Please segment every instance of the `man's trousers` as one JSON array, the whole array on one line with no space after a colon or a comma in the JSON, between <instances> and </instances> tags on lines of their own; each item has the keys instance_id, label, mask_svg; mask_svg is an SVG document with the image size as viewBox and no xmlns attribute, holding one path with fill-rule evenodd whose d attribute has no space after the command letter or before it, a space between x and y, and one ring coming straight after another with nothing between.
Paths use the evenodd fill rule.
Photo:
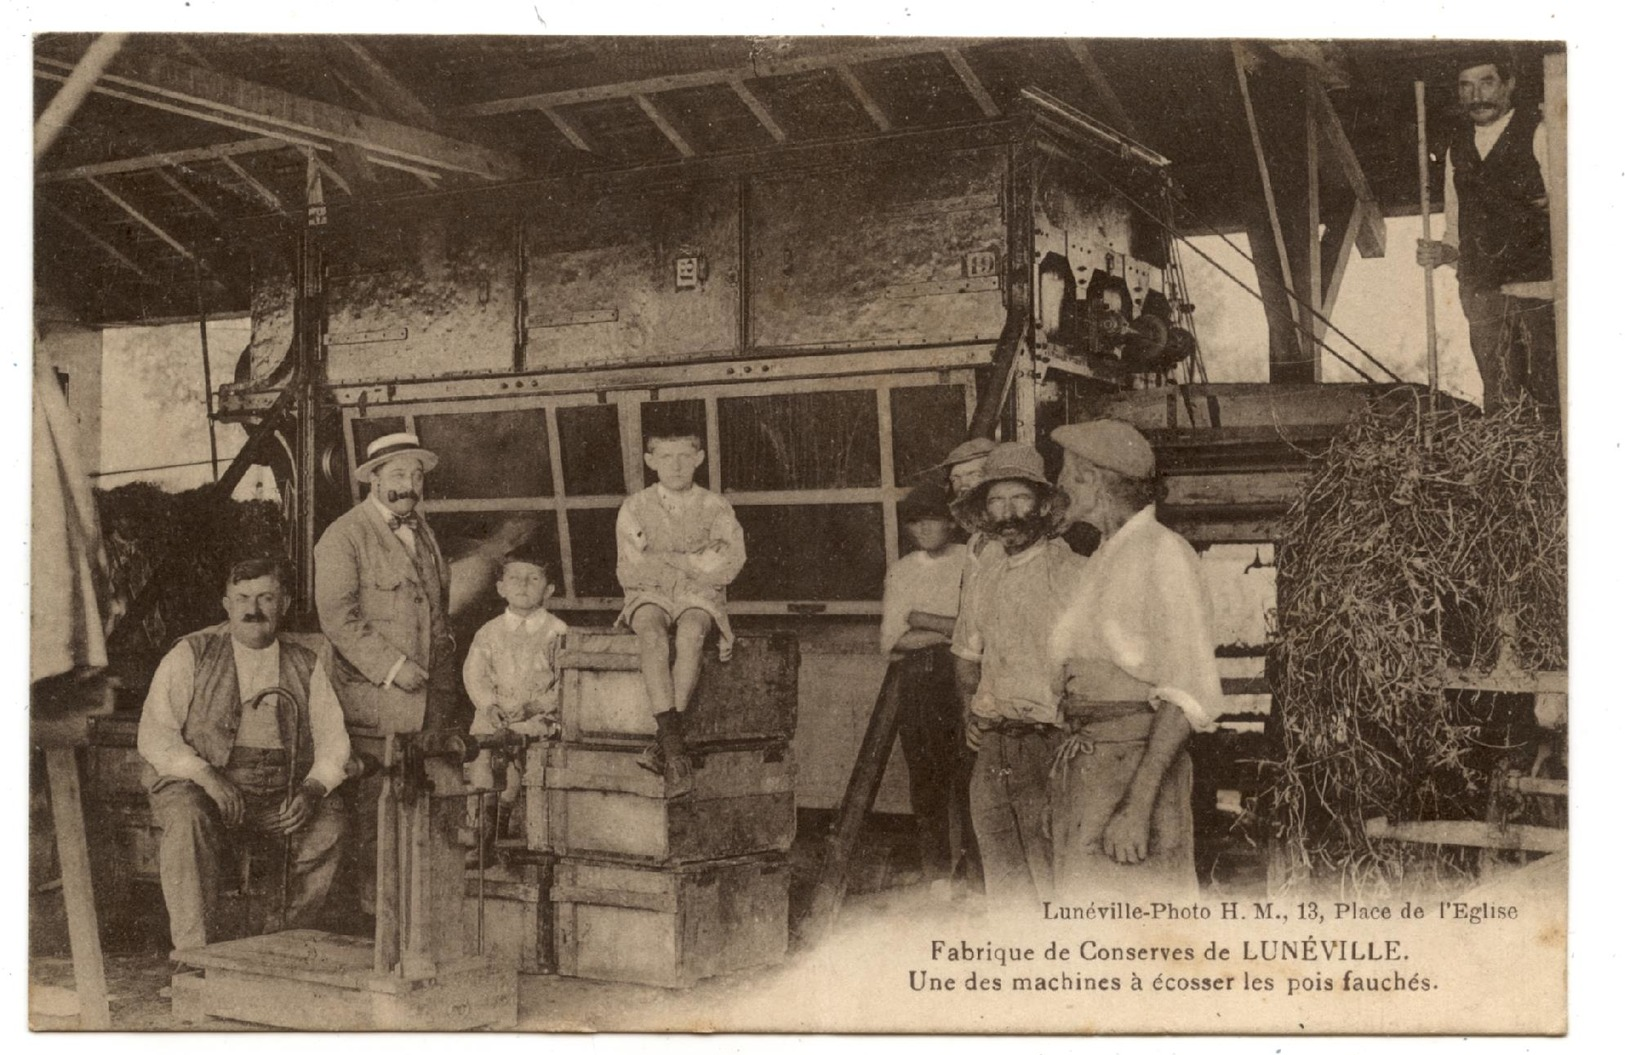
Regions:
<instances>
[{"instance_id":1,"label":"man's trousers","mask_svg":"<svg viewBox=\"0 0 1625 1055\"><path fill-rule=\"evenodd\" d=\"M220 938L219 899L222 853L232 843L242 853L250 833L270 833L259 840L278 847L277 861L280 868L280 838L271 827L282 808L286 790L286 756L284 751L235 747L222 775L242 793L245 807L243 821L237 829L227 828L214 801L198 784L184 779L161 784L149 797L154 818L160 829L159 864L160 880L169 916L172 942L176 949L198 948ZM292 834L290 877L286 915L290 929L311 925L324 903L338 864L340 844L346 825L342 796L331 795L321 801L303 827Z\"/></svg>"}]
</instances>

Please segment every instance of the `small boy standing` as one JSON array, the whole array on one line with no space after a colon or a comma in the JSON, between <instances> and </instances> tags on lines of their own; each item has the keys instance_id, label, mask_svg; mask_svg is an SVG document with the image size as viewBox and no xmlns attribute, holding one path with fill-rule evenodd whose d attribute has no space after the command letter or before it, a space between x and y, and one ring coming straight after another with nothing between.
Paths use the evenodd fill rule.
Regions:
<instances>
[{"instance_id":1,"label":"small boy standing","mask_svg":"<svg viewBox=\"0 0 1625 1055\"><path fill-rule=\"evenodd\" d=\"M530 737L549 739L559 735L559 690L555 659L568 626L542 606L555 589L545 557L522 548L504 557L496 585L497 594L507 602L507 611L483 625L473 637L463 669L464 686L476 710L469 732L485 735L505 729ZM483 819L474 807L478 799L470 798L470 824L482 831L488 854L500 833L506 828L521 787L517 767L510 765L505 786L498 796L486 795ZM490 750L484 750L469 766L469 781L475 787L490 789L496 787Z\"/></svg>"},{"instance_id":2,"label":"small boy standing","mask_svg":"<svg viewBox=\"0 0 1625 1055\"><path fill-rule=\"evenodd\" d=\"M699 678L702 646L713 625L719 632L719 659L731 659L733 636L725 610L725 588L741 571L746 559L743 533L730 504L719 495L694 483L694 474L706 457L700 438L692 433L650 436L646 441L644 460L658 481L624 500L617 518L617 576L627 596L618 622L630 627L638 636L641 669L650 706L657 725L656 741L638 761L641 766L679 783L691 772L681 721Z\"/></svg>"},{"instance_id":3,"label":"small boy standing","mask_svg":"<svg viewBox=\"0 0 1625 1055\"><path fill-rule=\"evenodd\" d=\"M915 816L924 879L929 883L951 878L950 814L953 807L960 709L949 645L959 608L961 581L967 558L966 546L955 541L955 527L945 492L932 483L912 489L898 504L898 518L917 549L900 558L886 573L879 645L894 666L900 698L899 732L908 772L911 809Z\"/></svg>"}]
</instances>

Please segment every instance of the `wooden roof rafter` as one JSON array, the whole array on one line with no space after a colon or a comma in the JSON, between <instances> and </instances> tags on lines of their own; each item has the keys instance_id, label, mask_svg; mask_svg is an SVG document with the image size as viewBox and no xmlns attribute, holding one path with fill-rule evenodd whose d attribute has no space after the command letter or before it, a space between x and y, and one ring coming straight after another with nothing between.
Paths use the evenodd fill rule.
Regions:
<instances>
[{"instance_id":1,"label":"wooden roof rafter","mask_svg":"<svg viewBox=\"0 0 1625 1055\"><path fill-rule=\"evenodd\" d=\"M437 174L450 172L494 180L524 176L524 166L507 154L423 129L163 58L149 57L123 63L104 73L93 91L138 104L272 137L296 145L331 150L334 143L350 143L361 147L373 162ZM71 73L71 64L36 54L35 76L62 81Z\"/></svg>"},{"instance_id":2,"label":"wooden roof rafter","mask_svg":"<svg viewBox=\"0 0 1625 1055\"><path fill-rule=\"evenodd\" d=\"M970 40L919 39L910 42L847 48L789 58L757 61L750 65L698 71L503 98L452 108L450 116L481 117L527 110L555 109L582 103L632 98L683 89L711 86L825 70L837 71L873 62L944 53L976 43Z\"/></svg>"}]
</instances>

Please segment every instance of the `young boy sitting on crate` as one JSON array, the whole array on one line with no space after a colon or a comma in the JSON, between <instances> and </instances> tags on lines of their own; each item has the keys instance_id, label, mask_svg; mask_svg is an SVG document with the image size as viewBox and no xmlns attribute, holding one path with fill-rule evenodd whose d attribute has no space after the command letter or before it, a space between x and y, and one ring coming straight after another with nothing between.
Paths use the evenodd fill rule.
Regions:
<instances>
[{"instance_id":1,"label":"young boy sitting on crate","mask_svg":"<svg viewBox=\"0 0 1625 1055\"><path fill-rule=\"evenodd\" d=\"M568 626L542 606L555 589L545 557L523 546L503 558L495 588L507 605L506 611L481 627L472 639L463 670L464 686L476 710L469 732L487 735L505 729L530 737L555 738L559 733L559 691L555 659ZM510 765L502 792L470 799L469 822L485 845L487 861L498 837L506 828L520 789L518 767ZM475 788L496 788L491 752L484 749L469 767L468 779Z\"/></svg>"},{"instance_id":2,"label":"young boy sitting on crate","mask_svg":"<svg viewBox=\"0 0 1625 1055\"><path fill-rule=\"evenodd\" d=\"M725 588L738 575L746 559L743 533L730 504L719 495L694 483L694 474L706 457L699 437L691 432L648 436L643 459L658 481L624 500L617 519L617 576L627 596L618 622L628 626L638 635L641 671L657 728L656 740L638 761L641 766L681 784L692 772L682 731L682 715L688 706L699 677L702 646L713 625L719 630L719 659L729 660L734 639L725 610Z\"/></svg>"}]
</instances>

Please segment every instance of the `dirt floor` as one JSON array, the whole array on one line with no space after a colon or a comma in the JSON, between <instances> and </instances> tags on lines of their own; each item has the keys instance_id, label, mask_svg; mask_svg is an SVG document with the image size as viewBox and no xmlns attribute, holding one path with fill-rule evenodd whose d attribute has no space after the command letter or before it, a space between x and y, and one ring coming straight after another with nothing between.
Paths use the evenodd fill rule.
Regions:
<instances>
[{"instance_id":1,"label":"dirt floor","mask_svg":"<svg viewBox=\"0 0 1625 1055\"><path fill-rule=\"evenodd\" d=\"M921 882L911 817L874 815L867 826L853 857L848 896L836 925L815 942L793 933L790 954L781 966L707 980L686 991L543 975L520 976L518 1029L528 1031L752 1031L801 1028L815 1030L839 1014L830 1004L841 999L837 984L878 950L913 945L932 934L976 933L981 906L974 892L952 900ZM113 1028L118 1031L177 1030L170 1013L166 921L157 889L143 886L113 921L104 919L104 949ZM75 1029L77 1010L61 895L48 880L38 882L30 901L30 1025L37 1030ZM830 814L804 811L798 819L799 835L789 855L792 875L790 916L798 925L805 916ZM1209 893L1225 890L1239 895L1262 890L1262 872L1254 855L1226 853L1208 876ZM213 1020L207 1030L247 1030L259 1027Z\"/></svg>"}]
</instances>

